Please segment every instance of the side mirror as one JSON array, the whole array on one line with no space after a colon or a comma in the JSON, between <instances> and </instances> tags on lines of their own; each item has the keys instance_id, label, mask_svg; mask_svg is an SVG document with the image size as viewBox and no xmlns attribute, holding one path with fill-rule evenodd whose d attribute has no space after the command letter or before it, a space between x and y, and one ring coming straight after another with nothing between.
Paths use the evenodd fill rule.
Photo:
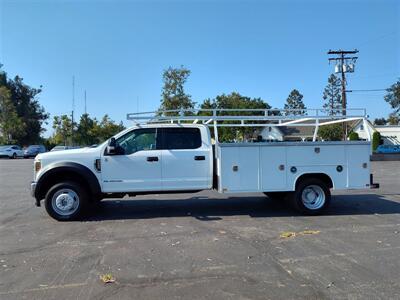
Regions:
<instances>
[{"instance_id":1,"label":"side mirror","mask_svg":"<svg viewBox=\"0 0 400 300\"><path fill-rule=\"evenodd\" d=\"M114 137L112 137L109 141L107 148L107 154L112 155L116 154L116 141Z\"/></svg>"}]
</instances>

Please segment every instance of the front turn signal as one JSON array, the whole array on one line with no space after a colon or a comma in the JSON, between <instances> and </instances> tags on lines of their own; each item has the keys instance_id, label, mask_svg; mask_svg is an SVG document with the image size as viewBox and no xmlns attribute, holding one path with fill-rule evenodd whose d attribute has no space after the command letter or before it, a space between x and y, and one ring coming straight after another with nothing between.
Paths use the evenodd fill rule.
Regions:
<instances>
[{"instance_id":1,"label":"front turn signal","mask_svg":"<svg viewBox=\"0 0 400 300\"><path fill-rule=\"evenodd\" d=\"M34 164L34 168L35 172L38 172L41 168L41 162L39 161L35 161Z\"/></svg>"}]
</instances>

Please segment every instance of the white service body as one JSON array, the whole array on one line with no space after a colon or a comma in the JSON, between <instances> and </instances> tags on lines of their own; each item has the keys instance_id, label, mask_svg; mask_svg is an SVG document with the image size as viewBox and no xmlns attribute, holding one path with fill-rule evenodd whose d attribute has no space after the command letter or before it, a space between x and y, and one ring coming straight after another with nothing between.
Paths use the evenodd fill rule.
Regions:
<instances>
[{"instance_id":1,"label":"white service body","mask_svg":"<svg viewBox=\"0 0 400 300\"><path fill-rule=\"evenodd\" d=\"M297 180L301 175L322 173L330 177L333 184L333 189L364 189L369 187L370 179L370 142L274 142L272 143L260 143L218 144L218 191L223 193L289 191L294 191Z\"/></svg>"}]
</instances>

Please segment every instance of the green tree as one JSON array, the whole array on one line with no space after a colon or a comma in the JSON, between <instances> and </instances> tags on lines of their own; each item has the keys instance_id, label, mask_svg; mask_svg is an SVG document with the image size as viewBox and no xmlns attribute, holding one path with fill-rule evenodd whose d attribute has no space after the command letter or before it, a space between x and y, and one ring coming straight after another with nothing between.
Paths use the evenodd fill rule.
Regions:
<instances>
[{"instance_id":1,"label":"green tree","mask_svg":"<svg viewBox=\"0 0 400 300\"><path fill-rule=\"evenodd\" d=\"M7 80L7 87L11 94L11 100L18 116L23 121L25 129L23 131L19 131L15 138L19 144L24 145L35 143L41 140L40 134L44 131L43 125L49 116L39 102L37 96L42 92L41 87L38 89L30 87L23 82L23 78L17 76L12 80Z\"/></svg>"},{"instance_id":2,"label":"green tree","mask_svg":"<svg viewBox=\"0 0 400 300\"><path fill-rule=\"evenodd\" d=\"M17 142L16 138L22 135L25 129L25 125L20 117L18 117L16 110L12 102L11 98L11 94L9 90L5 86L1 86L0 89L0 143L6 143L8 144Z\"/></svg>"},{"instance_id":3,"label":"green tree","mask_svg":"<svg viewBox=\"0 0 400 300\"><path fill-rule=\"evenodd\" d=\"M328 141L339 141L342 139L343 133L343 128L342 124L331 124L333 125L328 125L320 126L318 130L318 134L321 139Z\"/></svg>"},{"instance_id":4,"label":"green tree","mask_svg":"<svg viewBox=\"0 0 400 300\"><path fill-rule=\"evenodd\" d=\"M305 113L304 109L306 109L306 107L302 100L303 96L297 89L293 89L290 93L286 101L286 104L284 105L284 109L293 110L297 110L295 111L291 111L286 113L286 115L304 115Z\"/></svg>"},{"instance_id":5,"label":"green tree","mask_svg":"<svg viewBox=\"0 0 400 300\"><path fill-rule=\"evenodd\" d=\"M191 99L191 96L185 93L184 86L191 72L187 69L182 66L179 68L174 68L170 67L164 71L163 76L163 84L161 104L159 110L170 110L189 109L193 109L195 104ZM168 113L165 115L176 115L173 113Z\"/></svg>"},{"instance_id":6,"label":"green tree","mask_svg":"<svg viewBox=\"0 0 400 300\"><path fill-rule=\"evenodd\" d=\"M233 92L228 95L223 94L218 96L214 99L206 99L201 105L201 109L261 109L270 109L271 107L264 101L260 98L252 98L240 95L239 93ZM256 128L250 127L241 127L219 127L218 134L219 132L219 140L223 142L233 141L239 139L239 140L248 139L254 137L261 130ZM227 115L238 115L238 111L226 111L218 113L220 116ZM240 115L258 115L262 116L263 112L261 111L257 113L255 112L240 112ZM201 112L201 115L210 115L209 113ZM229 123L236 123L233 121L229 121Z\"/></svg>"},{"instance_id":7,"label":"green tree","mask_svg":"<svg viewBox=\"0 0 400 300\"><path fill-rule=\"evenodd\" d=\"M323 94L323 98L326 102L323 106L324 109L329 110L329 115L336 115L341 114L342 103L341 94L341 81L338 77L333 74L332 73L328 79L328 83L324 90Z\"/></svg>"},{"instance_id":8,"label":"green tree","mask_svg":"<svg viewBox=\"0 0 400 300\"><path fill-rule=\"evenodd\" d=\"M387 124L387 120L384 118L376 118L374 121L374 125L385 125Z\"/></svg>"},{"instance_id":9,"label":"green tree","mask_svg":"<svg viewBox=\"0 0 400 300\"><path fill-rule=\"evenodd\" d=\"M400 116L400 80L397 81L397 82L393 84L390 88L387 89L387 93L384 97L384 100L389 103L394 110L393 114L399 116Z\"/></svg>"},{"instance_id":10,"label":"green tree","mask_svg":"<svg viewBox=\"0 0 400 300\"><path fill-rule=\"evenodd\" d=\"M390 113L388 120L387 120L390 126L391 125L398 125L400 122L400 116L397 115L393 113L391 115Z\"/></svg>"},{"instance_id":11,"label":"green tree","mask_svg":"<svg viewBox=\"0 0 400 300\"><path fill-rule=\"evenodd\" d=\"M71 145L72 143L71 139L72 135L72 120L66 115L62 115L60 116L54 116L53 120L53 124L52 127L55 131L52 138L52 142L55 144Z\"/></svg>"},{"instance_id":12,"label":"green tree","mask_svg":"<svg viewBox=\"0 0 400 300\"><path fill-rule=\"evenodd\" d=\"M125 129L125 128L122 122L118 124L111 120L109 116L105 114L99 123L96 119L94 119L95 121L92 133L97 140L97 144L108 139L117 133Z\"/></svg>"},{"instance_id":13,"label":"green tree","mask_svg":"<svg viewBox=\"0 0 400 300\"><path fill-rule=\"evenodd\" d=\"M94 129L96 125L97 126L98 126L97 121L98 120L90 118L89 114L86 113L81 116L79 123L77 125L76 133L74 138L77 144L82 145L88 146L91 145L98 143L99 141L95 135Z\"/></svg>"}]
</instances>

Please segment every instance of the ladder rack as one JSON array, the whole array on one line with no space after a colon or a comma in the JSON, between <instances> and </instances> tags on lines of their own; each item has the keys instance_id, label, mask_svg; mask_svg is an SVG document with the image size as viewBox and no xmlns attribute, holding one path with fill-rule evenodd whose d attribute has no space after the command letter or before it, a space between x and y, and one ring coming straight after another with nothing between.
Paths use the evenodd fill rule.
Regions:
<instances>
[{"instance_id":1,"label":"ladder rack","mask_svg":"<svg viewBox=\"0 0 400 300\"><path fill-rule=\"evenodd\" d=\"M337 109L333 110L329 109L192 109L170 110L135 113L127 113L127 120L133 121L137 125L143 124L166 123L185 123L202 124L214 127L215 139L218 143L218 127L279 127L283 126L310 127L314 127L313 141L316 141L319 127L333 124L353 122L362 120L364 124L364 128L367 128L367 119L366 110L361 108L353 108L351 109ZM367 129L368 140L370 141L371 137Z\"/></svg>"}]
</instances>

